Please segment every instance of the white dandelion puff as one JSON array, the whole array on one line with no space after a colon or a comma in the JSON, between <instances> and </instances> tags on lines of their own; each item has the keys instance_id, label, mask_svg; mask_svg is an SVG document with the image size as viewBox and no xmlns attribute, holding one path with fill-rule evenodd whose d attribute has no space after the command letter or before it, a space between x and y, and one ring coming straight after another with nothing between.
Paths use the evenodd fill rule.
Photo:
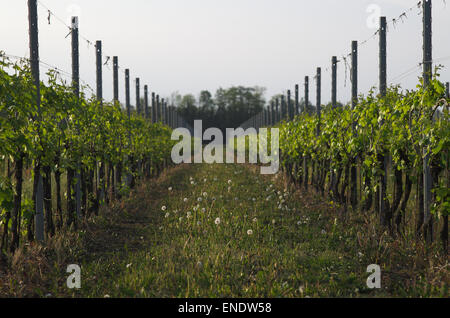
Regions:
<instances>
[{"instance_id":1,"label":"white dandelion puff","mask_svg":"<svg viewBox=\"0 0 450 318\"><path fill-rule=\"evenodd\" d=\"M219 225L221 222L220 218L216 218L215 223L217 225Z\"/></svg>"},{"instance_id":2,"label":"white dandelion puff","mask_svg":"<svg viewBox=\"0 0 450 318\"><path fill-rule=\"evenodd\" d=\"M253 229L252 231L251 229L247 231L247 235L250 236L254 235L253 234Z\"/></svg>"}]
</instances>

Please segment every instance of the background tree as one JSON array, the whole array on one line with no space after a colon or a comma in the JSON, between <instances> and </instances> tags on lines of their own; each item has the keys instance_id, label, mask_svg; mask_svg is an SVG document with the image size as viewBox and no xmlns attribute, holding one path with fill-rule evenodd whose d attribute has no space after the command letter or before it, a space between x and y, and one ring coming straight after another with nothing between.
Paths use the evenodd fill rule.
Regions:
<instances>
[{"instance_id":1,"label":"background tree","mask_svg":"<svg viewBox=\"0 0 450 318\"><path fill-rule=\"evenodd\" d=\"M187 122L193 126L195 120L203 120L203 130L212 127L216 127L222 130L225 135L226 128L236 128L241 124L262 111L265 105L264 93L266 88L256 87L248 87L238 86L226 89L220 88L215 92L215 98L207 89L201 92L197 101L194 96L190 94L182 97L177 93L172 94L172 99L180 102L174 105L178 107L178 111Z\"/></svg>"}]
</instances>

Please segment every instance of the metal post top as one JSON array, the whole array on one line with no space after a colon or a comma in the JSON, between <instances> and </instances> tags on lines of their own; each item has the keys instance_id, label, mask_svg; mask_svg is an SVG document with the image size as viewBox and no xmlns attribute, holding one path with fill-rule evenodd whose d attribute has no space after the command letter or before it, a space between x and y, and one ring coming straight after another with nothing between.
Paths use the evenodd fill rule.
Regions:
<instances>
[{"instance_id":1,"label":"metal post top","mask_svg":"<svg viewBox=\"0 0 450 318\"><path fill-rule=\"evenodd\" d=\"M78 29L79 25L79 17L77 16L72 16L71 20L72 24L72 29Z\"/></svg>"}]
</instances>

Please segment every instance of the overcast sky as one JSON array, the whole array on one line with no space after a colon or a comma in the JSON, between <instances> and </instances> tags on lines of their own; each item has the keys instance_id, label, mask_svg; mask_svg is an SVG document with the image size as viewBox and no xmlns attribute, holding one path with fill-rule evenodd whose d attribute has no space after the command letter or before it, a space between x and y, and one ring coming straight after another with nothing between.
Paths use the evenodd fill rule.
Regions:
<instances>
[{"instance_id":1,"label":"overcast sky","mask_svg":"<svg viewBox=\"0 0 450 318\"><path fill-rule=\"evenodd\" d=\"M371 37L376 30L373 23L378 7L389 22L418 1L411 0L177 0L40 0L67 24L71 15L80 16L80 34L93 41L102 39L105 55L118 55L121 69L130 68L132 78L140 77L142 85L147 84L164 98L176 90L183 94L191 93L197 96L201 90L207 89L214 93L217 88L238 85L267 87L266 98L293 88L296 83L301 85L301 97L305 75L314 76L318 66L323 67L322 102L330 101L330 72L324 70L330 66L332 55L342 56L349 53L352 39L362 41ZM418 9L413 9L402 24L400 20L394 28L390 23L388 38L388 82L401 84L405 88L414 88L420 72L419 64L422 58L422 25ZM0 49L11 55L29 56L27 0L1 0L0 23ZM67 28L53 16L49 26L47 10L39 4L40 52L41 60L71 72L70 39ZM450 81L450 6L446 6L444 0L433 0L433 57L446 67L441 73L443 81ZM378 37L359 48L359 92L365 93L378 82ZM81 78L95 88L95 50L81 39ZM347 103L351 90L349 79L345 80L345 67L342 61L338 68L338 99ZM104 97L112 100L112 67L104 67ZM124 98L124 78L120 76L120 100ZM315 89L311 88L311 99L315 101ZM132 84L132 97L136 93Z\"/></svg>"}]
</instances>

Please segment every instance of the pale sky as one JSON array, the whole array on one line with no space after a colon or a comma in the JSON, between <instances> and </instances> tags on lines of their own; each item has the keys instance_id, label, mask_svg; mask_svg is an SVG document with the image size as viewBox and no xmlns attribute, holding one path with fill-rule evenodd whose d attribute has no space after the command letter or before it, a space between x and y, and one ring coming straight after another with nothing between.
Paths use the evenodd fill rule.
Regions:
<instances>
[{"instance_id":1,"label":"pale sky","mask_svg":"<svg viewBox=\"0 0 450 318\"><path fill-rule=\"evenodd\" d=\"M92 41L103 40L104 55L118 55L121 69L130 68L132 78L140 77L142 86L147 83L152 90L164 97L175 91L197 95L205 88L214 93L217 88L237 85L267 87L266 98L293 88L296 83L300 84L302 97L304 76L314 77L317 67L323 67L322 100L326 104L330 99L331 73L324 70L331 65L331 55L341 56L350 52L351 40L362 41L371 37L377 28L370 28L371 16L377 12L367 10L379 7L383 15L390 21L415 4L416 0L181 0L39 0L56 15L68 23L71 14L80 17L80 34ZM422 61L422 26L419 10L413 9L403 23L399 21L394 28L390 25L388 36L388 81L409 89L415 87L421 71L417 66ZM2 5L0 13L0 49L11 55L29 56L27 0L0 0ZM71 67L71 43L67 28L53 16L49 26L47 10L39 4L40 59L70 73ZM433 57L446 67L442 72L441 81L450 81L450 5L446 6L444 0L433 0ZM378 82L378 37L359 48L359 93L365 93ZM80 38L81 78L95 88L95 49ZM345 63L338 63L338 100L347 102L352 94L348 76L345 87ZM112 67L104 67L104 98L112 100ZM120 100L124 102L124 75L120 74ZM315 88L311 86L311 101L315 102ZM134 103L134 83L130 94ZM411 73L399 76L412 69Z\"/></svg>"}]
</instances>

